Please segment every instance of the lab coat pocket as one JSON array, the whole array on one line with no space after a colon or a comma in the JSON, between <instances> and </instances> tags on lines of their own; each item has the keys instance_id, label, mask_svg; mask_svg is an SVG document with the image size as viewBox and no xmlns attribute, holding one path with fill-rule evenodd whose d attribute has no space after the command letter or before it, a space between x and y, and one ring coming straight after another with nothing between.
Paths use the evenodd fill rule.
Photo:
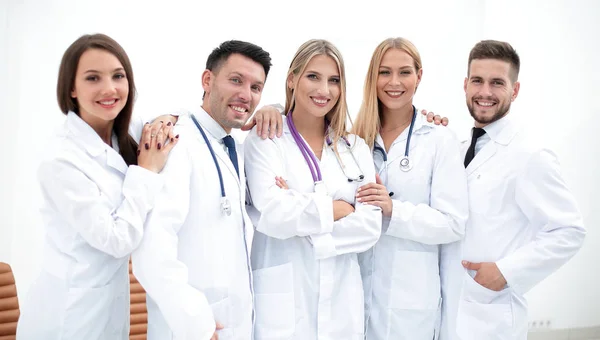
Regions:
<instances>
[{"instance_id":1,"label":"lab coat pocket","mask_svg":"<svg viewBox=\"0 0 600 340\"><path fill-rule=\"evenodd\" d=\"M61 339L113 339L122 334L127 334L127 326L129 322L127 294L123 291L128 287L125 283L122 287L118 287L116 283L112 283L98 288L69 288L65 304L65 313Z\"/></svg>"},{"instance_id":2,"label":"lab coat pocket","mask_svg":"<svg viewBox=\"0 0 600 340\"><path fill-rule=\"evenodd\" d=\"M211 304L210 306L213 313L213 316L216 322L218 322L224 326L224 328L218 331L219 339L231 339L233 334L233 330L234 324L231 315L232 309L231 302L231 298L225 298L221 300Z\"/></svg>"},{"instance_id":3,"label":"lab coat pocket","mask_svg":"<svg viewBox=\"0 0 600 340\"><path fill-rule=\"evenodd\" d=\"M425 310L432 310L437 311L440 301L441 296L438 257L437 253L413 251L395 251L392 272L392 281L390 287L390 293L389 308L400 309Z\"/></svg>"},{"instance_id":4,"label":"lab coat pocket","mask_svg":"<svg viewBox=\"0 0 600 340\"><path fill-rule=\"evenodd\" d=\"M255 328L255 340L272 339L289 339L294 335L296 322L293 277L293 267L291 262L286 264L255 270L253 273L254 278L255 300L256 319Z\"/></svg>"},{"instance_id":5,"label":"lab coat pocket","mask_svg":"<svg viewBox=\"0 0 600 340\"><path fill-rule=\"evenodd\" d=\"M510 191L511 181L503 178L486 178L486 175L480 175L478 174L476 179L471 180L469 183L469 194L470 208L472 212L480 214L496 215L501 211L505 203L505 199ZM512 200L508 200L509 203Z\"/></svg>"},{"instance_id":6,"label":"lab coat pocket","mask_svg":"<svg viewBox=\"0 0 600 340\"><path fill-rule=\"evenodd\" d=\"M507 289L497 292L486 288L477 283L469 274L465 272L464 284L461 298L459 304L457 322L457 331L461 339L465 340L476 339L512 339L512 312L510 291Z\"/></svg>"}]
</instances>

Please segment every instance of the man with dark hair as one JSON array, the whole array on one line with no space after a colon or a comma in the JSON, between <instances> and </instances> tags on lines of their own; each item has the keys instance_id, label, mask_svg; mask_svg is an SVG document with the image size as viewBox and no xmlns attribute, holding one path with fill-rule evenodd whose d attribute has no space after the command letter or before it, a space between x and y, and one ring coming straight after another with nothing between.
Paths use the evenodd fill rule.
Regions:
<instances>
[{"instance_id":1,"label":"man with dark hair","mask_svg":"<svg viewBox=\"0 0 600 340\"><path fill-rule=\"evenodd\" d=\"M172 152L162 174L167 183L147 221L144 238L141 245L133 255L133 272L147 292L148 322L148 339L192 339L251 340L253 325L253 291L249 251L253 228L245 209L246 184L241 144L237 143L230 134L233 129L243 127L259 102L271 63L270 54L254 44L240 41L226 41L208 56L207 67L201 76L204 93L202 107L195 112L179 115L176 128L180 135L179 144Z\"/></svg>"},{"instance_id":2,"label":"man with dark hair","mask_svg":"<svg viewBox=\"0 0 600 340\"><path fill-rule=\"evenodd\" d=\"M518 79L520 63L518 54L507 42L487 40L474 45L469 57L468 74L464 82L467 107L475 122L470 143L465 143L465 164L469 186L470 214L462 247L462 255L442 264L464 268L453 287L446 285L447 309L442 319L451 335L442 333L442 339L482 340L499 339L526 339L528 326L527 305L524 294L568 261L581 248L585 235L583 221L575 200L562 177L556 155L536 141L525 130L519 129L509 113L511 104L517 97L520 86ZM456 335L452 330L456 320ZM453 301L456 309L452 312ZM458 316L453 320L453 312Z\"/></svg>"}]
</instances>

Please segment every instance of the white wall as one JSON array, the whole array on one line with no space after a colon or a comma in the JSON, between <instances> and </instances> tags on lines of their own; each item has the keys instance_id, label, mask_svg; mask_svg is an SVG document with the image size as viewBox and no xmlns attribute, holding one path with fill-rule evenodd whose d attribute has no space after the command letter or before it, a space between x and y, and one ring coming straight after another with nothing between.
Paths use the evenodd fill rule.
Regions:
<instances>
[{"instance_id":1,"label":"white wall","mask_svg":"<svg viewBox=\"0 0 600 340\"><path fill-rule=\"evenodd\" d=\"M0 200L2 208L0 208L0 262L8 262L9 260L11 246L12 224L10 220L12 219L12 202L11 198L13 189L11 184L14 173L13 168L8 161L14 159L14 149L9 147L0 148L0 159L4 160L0 168ZM9 65L8 61L9 33L8 16L9 14L7 5L0 5L0 80L0 109L3 114L1 116L5 126L11 126L0 134L0 145L6 146L15 138L17 129L14 123L16 122L16 116L7 114L10 110L8 99L8 92L9 84L8 77Z\"/></svg>"},{"instance_id":2,"label":"white wall","mask_svg":"<svg viewBox=\"0 0 600 340\"><path fill-rule=\"evenodd\" d=\"M364 77L372 51L382 39L392 36L405 36L416 44L423 57L424 77L415 101L416 105L450 116L452 129L464 136L472 123L466 109L462 87L469 49L479 40L485 38L505 39L512 43L522 56L521 92L513 111L542 138L548 138L561 157L565 174L579 200L590 231L585 246L576 258L529 294L532 319L550 319L557 328L600 325L600 278L594 272L600 238L594 227L600 219L600 214L594 210L593 192L600 189L599 182L592 174L598 172L593 145L599 145L598 134L592 134L592 120L600 109L593 96L598 94L599 68L593 59L600 48L597 35L600 30L600 4L594 1L547 0L542 2L465 0L407 2L371 0L360 6L349 6L346 1L304 1L301 8L285 9L298 4L281 1L172 1L150 6L146 1L127 1L107 0L102 3L70 0L21 0L0 3L0 18L8 18L5 26L0 20L0 37L8 41L0 45L0 76L1 121L11 127L1 138L16 146L3 151L1 206L0 260L8 254L18 280L19 296L24 295L39 269L43 231L37 211L40 201L34 173L45 139L63 118L55 100L55 82L60 59L67 46L82 33L104 32L124 45L133 63L139 96L136 106L136 114L150 117L181 107L195 107L201 102L200 76L207 56L220 42L232 38L253 41L271 52L274 64L263 95L262 105L284 101L284 75L296 48L308 38L326 38L334 42L343 53L347 68L349 105L353 117L360 105Z\"/></svg>"}]
</instances>

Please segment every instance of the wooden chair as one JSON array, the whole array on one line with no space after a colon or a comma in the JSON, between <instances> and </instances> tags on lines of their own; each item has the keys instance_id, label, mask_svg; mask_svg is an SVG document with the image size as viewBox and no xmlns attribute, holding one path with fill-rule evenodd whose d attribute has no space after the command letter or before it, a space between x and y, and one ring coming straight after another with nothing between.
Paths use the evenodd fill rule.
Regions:
<instances>
[{"instance_id":1,"label":"wooden chair","mask_svg":"<svg viewBox=\"0 0 600 340\"><path fill-rule=\"evenodd\" d=\"M147 336L147 317L146 298L146 294L140 283L136 279L132 272L131 260L129 263L130 291L130 340L146 340Z\"/></svg>"},{"instance_id":2,"label":"wooden chair","mask_svg":"<svg viewBox=\"0 0 600 340\"><path fill-rule=\"evenodd\" d=\"M0 340L16 340L16 331L17 323L20 313L15 282L11 267L7 263L0 262Z\"/></svg>"}]
</instances>

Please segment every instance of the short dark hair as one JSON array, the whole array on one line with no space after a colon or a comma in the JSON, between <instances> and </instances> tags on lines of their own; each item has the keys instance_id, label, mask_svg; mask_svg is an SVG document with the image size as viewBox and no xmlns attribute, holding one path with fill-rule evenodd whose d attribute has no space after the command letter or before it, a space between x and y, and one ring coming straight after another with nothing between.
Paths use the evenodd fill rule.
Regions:
<instances>
[{"instance_id":1,"label":"short dark hair","mask_svg":"<svg viewBox=\"0 0 600 340\"><path fill-rule=\"evenodd\" d=\"M478 43L472 48L469 56L468 65L469 72L472 60L479 59L494 59L504 61L509 63L513 72L511 74L511 79L513 82L517 80L520 68L520 59L516 51L509 43L495 40L483 40Z\"/></svg>"},{"instance_id":2,"label":"short dark hair","mask_svg":"<svg viewBox=\"0 0 600 340\"><path fill-rule=\"evenodd\" d=\"M257 45L247 42L236 40L230 40L224 42L212 51L207 60L206 65L206 69L216 72L229 57L231 54L239 54L251 59L263 66L265 77L268 75L271 65L272 67L270 54Z\"/></svg>"},{"instance_id":3,"label":"short dark hair","mask_svg":"<svg viewBox=\"0 0 600 340\"><path fill-rule=\"evenodd\" d=\"M75 85L75 79L80 59L84 52L91 49L96 49L106 51L115 56L123 66L128 83L128 98L124 107L115 119L113 129L118 138L120 153L127 165L137 165L137 142L129 135L128 131L136 95L136 90L131 63L128 56L122 46L106 34L97 34L87 34L80 37L71 44L64 53L59 67L59 71L57 83L57 97L59 106L61 110L65 115L71 111L79 115L80 113L77 99L70 97Z\"/></svg>"}]
</instances>

